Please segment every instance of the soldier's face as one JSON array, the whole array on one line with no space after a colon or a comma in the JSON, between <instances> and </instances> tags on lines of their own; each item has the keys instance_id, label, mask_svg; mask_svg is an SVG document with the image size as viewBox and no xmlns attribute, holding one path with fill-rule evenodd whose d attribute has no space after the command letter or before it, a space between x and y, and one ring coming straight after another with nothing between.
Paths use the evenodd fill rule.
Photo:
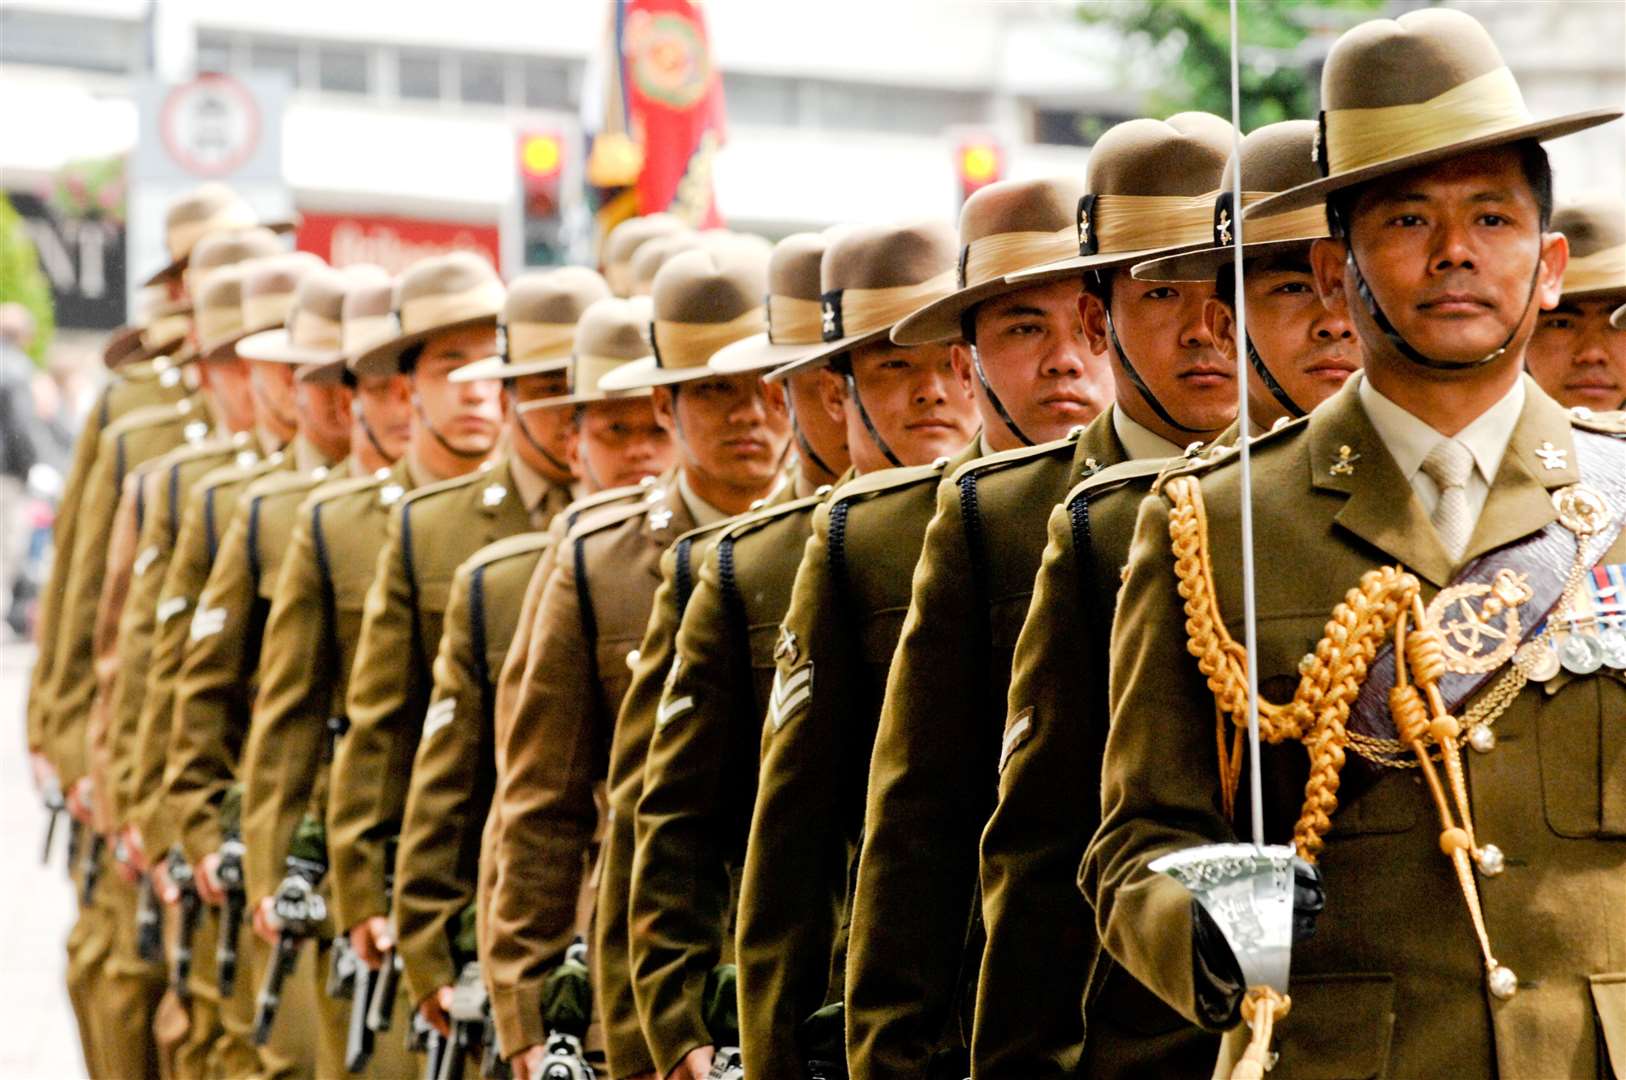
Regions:
<instances>
[{"instance_id":1,"label":"soldier's face","mask_svg":"<svg viewBox=\"0 0 1626 1080\"><path fill-rule=\"evenodd\" d=\"M294 370L291 365L270 361L247 361L258 424L285 442L297 433L300 417L295 397Z\"/></svg>"},{"instance_id":2,"label":"soldier's face","mask_svg":"<svg viewBox=\"0 0 1626 1080\"><path fill-rule=\"evenodd\" d=\"M1250 260L1244 270L1244 285L1248 319L1247 332L1257 352L1283 390L1302 409L1310 411L1337 391L1361 363L1352 328L1347 320L1322 304L1315 290L1307 253L1293 257ZM1205 305L1205 320L1220 352L1235 364L1239 356L1234 309L1227 299L1216 295ZM1250 419L1264 428L1289 413L1274 397L1250 363L1240 366L1247 373Z\"/></svg>"},{"instance_id":3,"label":"soldier's face","mask_svg":"<svg viewBox=\"0 0 1626 1080\"><path fill-rule=\"evenodd\" d=\"M1606 300L1562 300L1555 309L1541 314L1526 352L1528 370L1545 391L1566 407L1584 406L1600 412L1626 407L1626 329L1614 329L1610 324L1610 315L1621 299L1617 298Z\"/></svg>"},{"instance_id":4,"label":"soldier's face","mask_svg":"<svg viewBox=\"0 0 1626 1080\"><path fill-rule=\"evenodd\" d=\"M1035 442L1062 438L1073 426L1088 423L1112 401L1113 388L1106 356L1093 348L1085 333L1079 311L1080 286L1074 281L1060 281L1032 287L984 301L974 311L976 346L988 381L1020 430ZM1020 443L986 397L979 382L970 381L990 444L996 449L1009 449ZM970 346L954 345L957 366L967 373L971 370Z\"/></svg>"},{"instance_id":5,"label":"soldier's face","mask_svg":"<svg viewBox=\"0 0 1626 1080\"><path fill-rule=\"evenodd\" d=\"M678 436L678 450L685 468L694 470L704 482L736 492L758 491L772 483L789 439L789 421L781 390L751 373L695 379L676 388L657 387L653 398L657 416Z\"/></svg>"},{"instance_id":6,"label":"soldier's face","mask_svg":"<svg viewBox=\"0 0 1626 1080\"><path fill-rule=\"evenodd\" d=\"M352 390L341 382L309 382L302 376L317 365L301 365L294 370L295 403L302 432L332 460L336 460L348 452L351 424Z\"/></svg>"},{"instance_id":7,"label":"soldier's face","mask_svg":"<svg viewBox=\"0 0 1626 1080\"><path fill-rule=\"evenodd\" d=\"M1517 328L1504 364L1490 365L1497 371L1516 360L1535 325L1537 309L1555 307L1569 248L1560 233L1542 233L1538 203L1515 150L1503 148L1472 154L1374 181L1356 196L1348 224L1348 240L1320 240L1312 251L1318 287L1331 308L1351 318L1372 363L1380 356L1397 361L1358 294L1354 275L1345 264L1351 248L1374 298L1401 336L1426 356L1469 364L1499 348ZM1469 373L1422 371L1407 363L1413 377L1439 378L1474 377Z\"/></svg>"},{"instance_id":8,"label":"soldier's face","mask_svg":"<svg viewBox=\"0 0 1626 1080\"><path fill-rule=\"evenodd\" d=\"M1234 362L1223 356L1215 347L1202 313L1214 290L1212 282L1138 282L1126 272L1114 272L1111 282L1111 312L1118 339L1139 375L1162 406L1186 431L1170 430L1146 404L1110 346L1104 301L1092 293L1085 294L1082 311L1085 329L1093 344L1111 358L1117 405L1138 422L1179 445L1191 440L1196 433L1217 433L1234 420L1237 408Z\"/></svg>"},{"instance_id":9,"label":"soldier's face","mask_svg":"<svg viewBox=\"0 0 1626 1080\"><path fill-rule=\"evenodd\" d=\"M978 415L966 373L956 370L950 346L941 343L904 348L885 341L853 349L849 354L853 379L864 407L883 440L903 465L925 464L963 449L977 432ZM829 377L833 402L843 415L853 464L861 473L889 467L890 463L868 432L856 405L846 393L845 380L832 373Z\"/></svg>"},{"instance_id":10,"label":"soldier's face","mask_svg":"<svg viewBox=\"0 0 1626 1080\"><path fill-rule=\"evenodd\" d=\"M534 468L550 476L559 471L554 462L568 463L570 454L570 444L575 436L572 407L564 406L523 409L517 407L525 403L565 395L570 391L567 372L561 371L524 376L513 381L509 391L513 398L509 422L521 430L512 441L514 450ZM538 445L551 457L553 462L537 452ZM567 481L569 477L553 477Z\"/></svg>"},{"instance_id":11,"label":"soldier's face","mask_svg":"<svg viewBox=\"0 0 1626 1080\"><path fill-rule=\"evenodd\" d=\"M675 448L668 431L658 422L650 397L633 397L585 404L577 415L578 436L573 445L573 458L584 483L591 491L636 484L669 468L675 459Z\"/></svg>"},{"instance_id":12,"label":"soldier's face","mask_svg":"<svg viewBox=\"0 0 1626 1080\"><path fill-rule=\"evenodd\" d=\"M825 370L815 367L790 374L783 379L784 392L794 409L796 423L801 429L803 437L829 469L838 475L850 465L845 418L839 411L834 415L823 406Z\"/></svg>"},{"instance_id":13,"label":"soldier's face","mask_svg":"<svg viewBox=\"0 0 1626 1080\"><path fill-rule=\"evenodd\" d=\"M412 407L411 382L407 376L396 374L379 376L358 376L355 397L356 405L382 455L394 462L405 453L412 434Z\"/></svg>"},{"instance_id":14,"label":"soldier's face","mask_svg":"<svg viewBox=\"0 0 1626 1080\"><path fill-rule=\"evenodd\" d=\"M455 383L447 377L457 368L493 353L495 349L495 329L489 328L455 331L435 335L427 341L413 374L413 390L425 419L445 441L461 454L475 456L487 453L495 446L504 418L500 379L489 379Z\"/></svg>"},{"instance_id":15,"label":"soldier's face","mask_svg":"<svg viewBox=\"0 0 1626 1080\"><path fill-rule=\"evenodd\" d=\"M203 388L221 414L227 427L234 433L253 431L256 421L254 395L246 362L234 357L230 359L201 361L196 365Z\"/></svg>"}]
</instances>

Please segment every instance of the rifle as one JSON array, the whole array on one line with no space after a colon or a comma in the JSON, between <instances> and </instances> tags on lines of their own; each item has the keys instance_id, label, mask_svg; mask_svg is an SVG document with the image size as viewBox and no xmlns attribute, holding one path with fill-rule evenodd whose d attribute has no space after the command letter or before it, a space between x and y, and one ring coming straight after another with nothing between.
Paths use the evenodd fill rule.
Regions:
<instances>
[{"instance_id":1,"label":"rifle","mask_svg":"<svg viewBox=\"0 0 1626 1080\"><path fill-rule=\"evenodd\" d=\"M42 854L42 864L48 864L59 821L66 808L66 802L60 787L54 779L46 782L43 794L44 807L48 815ZM70 841L70 866L72 861L73 847Z\"/></svg>"},{"instance_id":2,"label":"rifle","mask_svg":"<svg viewBox=\"0 0 1626 1080\"><path fill-rule=\"evenodd\" d=\"M545 1056L536 1073L538 1080L596 1080L596 1072L584 1057L583 1042L591 1017L592 990L586 961L587 953L585 942L578 938L567 950L564 961L548 975L543 988L543 1022L548 1035L545 1045Z\"/></svg>"},{"instance_id":3,"label":"rifle","mask_svg":"<svg viewBox=\"0 0 1626 1080\"><path fill-rule=\"evenodd\" d=\"M714 1062L708 1074L708 1080L744 1080L744 1071L739 1044L737 982L737 970L734 964L717 965L707 977L703 992L703 1018L714 1045Z\"/></svg>"},{"instance_id":4,"label":"rifle","mask_svg":"<svg viewBox=\"0 0 1626 1080\"><path fill-rule=\"evenodd\" d=\"M70 818L67 844L66 870L70 880L76 865L80 862L83 841L84 828L77 820Z\"/></svg>"},{"instance_id":5,"label":"rifle","mask_svg":"<svg viewBox=\"0 0 1626 1080\"><path fill-rule=\"evenodd\" d=\"M86 847L82 869L82 880L80 900L81 908L88 908L92 906L101 871L101 860L106 847L106 838L99 833L92 831L89 845Z\"/></svg>"},{"instance_id":6,"label":"rifle","mask_svg":"<svg viewBox=\"0 0 1626 1080\"><path fill-rule=\"evenodd\" d=\"M242 785L233 785L228 791L222 804L221 819L224 839L220 848L216 876L224 897L216 956L217 970L217 984L222 1000L229 999L233 994L237 975L239 938L246 906L243 866L245 850L241 834Z\"/></svg>"},{"instance_id":7,"label":"rifle","mask_svg":"<svg viewBox=\"0 0 1626 1080\"><path fill-rule=\"evenodd\" d=\"M366 1010L366 1027L370 1032L379 1033L387 1032L392 1027L394 1003L396 998L403 965L396 946L392 944L384 953L370 1003ZM386 842L385 849L386 870L384 880L385 908L388 912L393 905L394 867L397 841L393 839Z\"/></svg>"},{"instance_id":8,"label":"rifle","mask_svg":"<svg viewBox=\"0 0 1626 1080\"><path fill-rule=\"evenodd\" d=\"M163 941L160 905L155 888L149 876L143 876L140 882L136 915L137 945L139 958L149 963L160 963L163 959Z\"/></svg>"},{"instance_id":9,"label":"rifle","mask_svg":"<svg viewBox=\"0 0 1626 1080\"><path fill-rule=\"evenodd\" d=\"M171 881L178 889L179 925L173 960L171 980L173 990L183 1004L190 1002L189 982L193 956L192 944L201 916L202 900L196 888L193 871L178 848L172 848L167 857L167 871Z\"/></svg>"},{"instance_id":10,"label":"rifle","mask_svg":"<svg viewBox=\"0 0 1626 1080\"><path fill-rule=\"evenodd\" d=\"M267 1044L279 1008L282 985L295 966L299 949L305 940L317 935L327 915L325 902L317 889L327 870L324 827L320 821L307 815L296 830L285 864L285 875L273 899L273 910L281 925L272 959L256 1002L253 1042L259 1047Z\"/></svg>"},{"instance_id":11,"label":"rifle","mask_svg":"<svg viewBox=\"0 0 1626 1080\"><path fill-rule=\"evenodd\" d=\"M464 963L453 991L449 1014L452 1024L451 1038L438 1075L438 1080L463 1080L467 1056L481 1051L490 1039L492 1020L489 998L481 974L481 967L478 959Z\"/></svg>"},{"instance_id":12,"label":"rifle","mask_svg":"<svg viewBox=\"0 0 1626 1080\"><path fill-rule=\"evenodd\" d=\"M405 1037L405 1047L409 1053L425 1055L425 1062L421 1080L435 1080L439 1075L447 1046L447 1042L420 1013L414 1011Z\"/></svg>"}]
</instances>

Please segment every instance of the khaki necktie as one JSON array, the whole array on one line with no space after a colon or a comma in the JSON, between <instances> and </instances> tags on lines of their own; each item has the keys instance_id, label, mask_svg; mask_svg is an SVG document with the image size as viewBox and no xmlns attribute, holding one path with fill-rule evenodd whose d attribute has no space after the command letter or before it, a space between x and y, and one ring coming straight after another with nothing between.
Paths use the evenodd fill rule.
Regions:
<instances>
[{"instance_id":1,"label":"khaki necktie","mask_svg":"<svg viewBox=\"0 0 1626 1080\"><path fill-rule=\"evenodd\" d=\"M1442 439L1429 453L1420 466L1422 471L1433 480L1439 491L1439 498L1432 516L1432 522L1446 550L1455 562L1460 560L1472 532L1473 522L1467 498L1466 485L1474 466L1474 458L1468 447L1455 439Z\"/></svg>"}]
</instances>

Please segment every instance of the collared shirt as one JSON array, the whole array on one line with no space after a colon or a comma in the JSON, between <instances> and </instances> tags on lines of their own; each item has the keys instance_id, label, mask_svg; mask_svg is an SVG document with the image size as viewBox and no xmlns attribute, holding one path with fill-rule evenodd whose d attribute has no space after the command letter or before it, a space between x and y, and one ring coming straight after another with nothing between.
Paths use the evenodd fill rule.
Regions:
<instances>
[{"instance_id":1,"label":"collared shirt","mask_svg":"<svg viewBox=\"0 0 1626 1080\"><path fill-rule=\"evenodd\" d=\"M508 464L513 483L524 507L534 523L538 520L539 514L544 513L546 497L553 484L522 459L518 453L511 450L507 457Z\"/></svg>"},{"instance_id":2,"label":"collared shirt","mask_svg":"<svg viewBox=\"0 0 1626 1080\"><path fill-rule=\"evenodd\" d=\"M1435 446L1448 438L1385 396L1359 374L1358 397L1371 423L1425 510L1432 518L1441 496L1435 482L1421 470L1422 463ZM1504 396L1453 437L1471 451L1475 465L1464 491L1472 519L1476 524L1526 401L1526 391L1522 375Z\"/></svg>"},{"instance_id":3,"label":"collared shirt","mask_svg":"<svg viewBox=\"0 0 1626 1080\"><path fill-rule=\"evenodd\" d=\"M296 435L285 451L292 454L295 470L302 473L309 473L321 468L331 467L334 463L328 461L315 445L302 435Z\"/></svg>"},{"instance_id":4,"label":"collared shirt","mask_svg":"<svg viewBox=\"0 0 1626 1080\"><path fill-rule=\"evenodd\" d=\"M685 471L679 468L677 483L680 495L685 505L698 527L709 526L733 516L707 502L696 494L690 485Z\"/></svg>"},{"instance_id":5,"label":"collared shirt","mask_svg":"<svg viewBox=\"0 0 1626 1080\"><path fill-rule=\"evenodd\" d=\"M1114 431L1132 460L1179 457L1185 450L1157 434L1135 420L1121 407L1114 405L1112 409L1112 422Z\"/></svg>"}]
</instances>

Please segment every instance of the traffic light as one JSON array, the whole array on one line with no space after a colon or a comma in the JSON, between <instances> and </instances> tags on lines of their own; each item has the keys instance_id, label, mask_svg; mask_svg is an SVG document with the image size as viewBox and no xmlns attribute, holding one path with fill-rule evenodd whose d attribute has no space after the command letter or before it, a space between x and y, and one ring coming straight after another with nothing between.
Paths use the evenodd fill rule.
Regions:
<instances>
[{"instance_id":1,"label":"traffic light","mask_svg":"<svg viewBox=\"0 0 1626 1080\"><path fill-rule=\"evenodd\" d=\"M559 265L565 261L561 208L561 183L564 161L564 139L560 133L552 131L520 132L518 139L518 155L524 266Z\"/></svg>"},{"instance_id":2,"label":"traffic light","mask_svg":"<svg viewBox=\"0 0 1626 1080\"><path fill-rule=\"evenodd\" d=\"M1005 161L1003 149L997 141L988 136L973 136L960 140L956 150L956 163L962 202L979 189L1004 177Z\"/></svg>"}]
</instances>

